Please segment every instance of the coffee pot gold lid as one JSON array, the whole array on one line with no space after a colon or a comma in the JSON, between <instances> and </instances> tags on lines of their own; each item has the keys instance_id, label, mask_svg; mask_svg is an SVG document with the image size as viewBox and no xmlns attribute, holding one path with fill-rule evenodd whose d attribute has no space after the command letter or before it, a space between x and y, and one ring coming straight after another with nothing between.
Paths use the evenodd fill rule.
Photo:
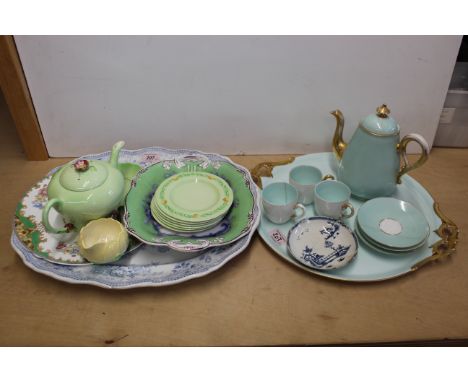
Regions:
<instances>
[{"instance_id":1,"label":"coffee pot gold lid","mask_svg":"<svg viewBox=\"0 0 468 382\"><path fill-rule=\"evenodd\" d=\"M360 122L360 126L372 134L382 136L389 136L399 134L400 130L399 126L396 122L390 115L390 110L386 104L383 104L376 108L376 113L367 116Z\"/></svg>"}]
</instances>

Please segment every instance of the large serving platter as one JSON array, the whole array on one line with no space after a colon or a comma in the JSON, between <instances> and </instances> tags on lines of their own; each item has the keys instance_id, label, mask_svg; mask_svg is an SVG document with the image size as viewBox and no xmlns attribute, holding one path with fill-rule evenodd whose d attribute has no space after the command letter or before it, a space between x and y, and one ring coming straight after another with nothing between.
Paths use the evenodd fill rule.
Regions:
<instances>
[{"instance_id":1,"label":"large serving platter","mask_svg":"<svg viewBox=\"0 0 468 382\"><path fill-rule=\"evenodd\" d=\"M258 231L265 243L280 257L293 265L306 271L323 277L345 281L362 282L381 281L401 276L413 271L433 259L447 255L454 251L458 233L455 225L451 222L444 224L434 209L434 201L429 193L416 180L405 174L393 197L409 202L422 212L429 224L431 232L425 245L415 250L396 256L378 252L363 243L359 243L359 251L355 259L346 266L339 269L323 271L309 268L296 261L288 252L286 242L288 232L295 222L293 221L280 225L270 222L266 217L262 216ZM271 173L266 176L258 177L264 187L271 183L281 181L288 182L289 170L298 165L311 165L319 168L323 174L336 175L336 161L332 153L318 153L297 157L292 163L275 166L270 163L257 166L257 171L267 167ZM305 217L316 216L313 205L308 205L306 209ZM351 202L357 211L364 201L356 198L352 197ZM355 215L344 221L352 230L355 225ZM254 179L258 178L254 170Z\"/></svg>"},{"instance_id":2,"label":"large serving platter","mask_svg":"<svg viewBox=\"0 0 468 382\"><path fill-rule=\"evenodd\" d=\"M47 201L46 189L51 176L59 168L56 168L29 190L25 196L29 196L27 209L18 205L11 240L12 246L27 266L35 271L65 282L94 285L106 288L123 289L148 286L162 286L175 284L206 275L218 269L231 259L240 254L248 245L259 223L259 209L258 198L256 198L256 214L252 224L252 229L244 236L231 244L219 246L193 253L184 253L165 247L154 247L143 245L126 255L116 263L101 265L86 264L74 248L73 238L49 234L44 229L40 220L40 211ZM188 156L209 158L213 160L232 162L227 158L217 154L210 154L192 150L174 150L157 147L151 147L138 150L121 150L119 161L123 163L135 163L142 167L146 167L161 161L177 161ZM110 155L109 151L103 153L83 156L82 159L107 160ZM38 210L33 214L28 213L34 208ZM234 165L247 172L242 166Z\"/></svg>"}]
</instances>

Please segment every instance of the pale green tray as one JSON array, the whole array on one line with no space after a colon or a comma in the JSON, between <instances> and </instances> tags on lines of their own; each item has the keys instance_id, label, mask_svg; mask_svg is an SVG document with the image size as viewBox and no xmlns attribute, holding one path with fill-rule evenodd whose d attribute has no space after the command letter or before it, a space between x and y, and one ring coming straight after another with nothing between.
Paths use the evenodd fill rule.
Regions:
<instances>
[{"instance_id":1,"label":"pale green tray","mask_svg":"<svg viewBox=\"0 0 468 382\"><path fill-rule=\"evenodd\" d=\"M271 222L262 215L258 231L261 237L274 252L289 263L306 271L320 276L344 281L363 282L370 282L386 280L401 276L416 270L426 263L445 257L455 252L458 236L458 230L455 224L440 213L438 206L427 191L415 180L406 174L402 179L402 184L398 186L393 197L406 201L412 204L422 212L430 225L431 233L425 245L419 249L399 255L390 255L377 252L360 241L357 257L348 265L339 269L327 271L316 270L304 266L292 258L287 251L286 240L289 229L293 226L294 222L278 225ZM258 165L252 170L252 176L259 186L265 186L271 183L281 181L288 182L289 172L296 165L311 165L320 169L323 175L329 174L336 175L336 161L332 153L318 153L297 157L292 163L279 165L270 162L266 162ZM364 201L351 197L351 202L356 210L355 216L345 220L345 224L354 230L355 218L357 211ZM308 205L304 217L316 216L312 205Z\"/></svg>"}]
</instances>

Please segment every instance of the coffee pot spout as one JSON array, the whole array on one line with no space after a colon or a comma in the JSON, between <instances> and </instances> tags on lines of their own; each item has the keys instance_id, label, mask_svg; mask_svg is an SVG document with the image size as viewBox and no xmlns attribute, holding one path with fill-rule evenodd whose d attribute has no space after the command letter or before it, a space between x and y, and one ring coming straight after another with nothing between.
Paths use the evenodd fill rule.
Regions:
<instances>
[{"instance_id":1,"label":"coffee pot spout","mask_svg":"<svg viewBox=\"0 0 468 382\"><path fill-rule=\"evenodd\" d=\"M333 150L338 160L342 159L344 152L347 146L346 142L344 142L343 138L344 120L344 116L340 110L335 110L330 113L336 118L336 125L335 132L333 138Z\"/></svg>"}]
</instances>

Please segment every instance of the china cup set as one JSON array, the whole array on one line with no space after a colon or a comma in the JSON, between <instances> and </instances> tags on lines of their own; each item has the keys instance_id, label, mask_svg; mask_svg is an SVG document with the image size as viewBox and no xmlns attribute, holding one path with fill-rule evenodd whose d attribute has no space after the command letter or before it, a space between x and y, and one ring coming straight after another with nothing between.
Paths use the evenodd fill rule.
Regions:
<instances>
[{"instance_id":1,"label":"china cup set","mask_svg":"<svg viewBox=\"0 0 468 382\"><path fill-rule=\"evenodd\" d=\"M349 201L351 194L350 188L340 181L336 181L332 175L327 175L323 177L321 171L317 168L313 166L301 165L293 168L289 174L289 183L283 182L276 182L269 185L263 190L262 197L263 210L268 219L273 222L279 224L304 216L305 212L305 205L314 204L315 210L318 215L325 216L337 219L350 218L354 213L354 208Z\"/></svg>"},{"instance_id":2,"label":"china cup set","mask_svg":"<svg viewBox=\"0 0 468 382\"><path fill-rule=\"evenodd\" d=\"M355 209L350 202L351 190L345 183L335 180L333 175L322 176L321 170L313 166L300 165L292 168L289 172L289 183L283 182L270 183L262 192L262 200L263 212L268 220L276 224L282 224L292 221L296 224L288 231L287 244L288 252L295 260L308 267L322 270L337 269L346 265L358 254L358 241L373 250L385 254L401 256L424 245L430 233L429 226L423 214L408 202L389 197L374 198L364 203L356 213L354 232L343 221L355 215ZM306 211L304 205L314 204L315 217L305 217Z\"/></svg>"},{"instance_id":3,"label":"china cup set","mask_svg":"<svg viewBox=\"0 0 468 382\"><path fill-rule=\"evenodd\" d=\"M298 261L307 266L318 269L330 269L339 268L347 264L357 253L357 240L353 232L342 223L341 219L353 216L354 208L350 202L351 192L345 184L335 180L332 175L322 176L322 172L315 166L301 165L292 168L289 174L289 183L283 182L272 183L265 187L262 193L262 205L265 216L272 222L278 224L283 224L291 220L296 221L303 217L306 212L304 205L313 204L317 217L310 217L299 221L289 232L287 242L289 253Z\"/></svg>"}]
</instances>

